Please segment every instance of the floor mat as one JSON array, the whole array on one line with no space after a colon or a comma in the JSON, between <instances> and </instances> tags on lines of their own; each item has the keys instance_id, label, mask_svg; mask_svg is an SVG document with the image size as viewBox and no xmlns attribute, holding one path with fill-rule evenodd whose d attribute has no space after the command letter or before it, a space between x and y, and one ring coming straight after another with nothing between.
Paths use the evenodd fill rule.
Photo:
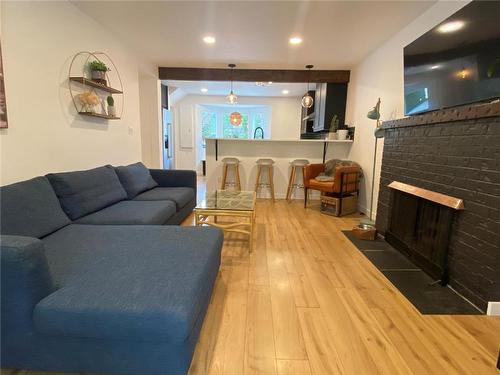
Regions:
<instances>
[{"instance_id":1,"label":"floor mat","mask_svg":"<svg viewBox=\"0 0 500 375\"><path fill-rule=\"evenodd\" d=\"M351 231L343 231L344 235L382 272L403 295L423 314L443 314L450 315L457 314L472 315L483 314L477 308L449 287L443 287L439 284L433 284L434 280L413 263L404 255L382 239L378 237L375 241L363 240L359 239L352 235Z\"/></svg>"}]
</instances>

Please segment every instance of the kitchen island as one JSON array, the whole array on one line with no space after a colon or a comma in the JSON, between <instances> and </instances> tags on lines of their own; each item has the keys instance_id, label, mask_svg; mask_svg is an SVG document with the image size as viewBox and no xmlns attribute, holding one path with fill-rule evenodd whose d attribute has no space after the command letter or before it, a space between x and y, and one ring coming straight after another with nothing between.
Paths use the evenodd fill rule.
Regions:
<instances>
[{"instance_id":1,"label":"kitchen island","mask_svg":"<svg viewBox=\"0 0 500 375\"><path fill-rule=\"evenodd\" d=\"M222 176L222 160L226 157L237 157L240 161L240 175L242 190L254 190L257 170L256 160L260 158L269 158L274 160L274 177L275 195L277 199L285 199L290 172L290 162L295 159L308 159L310 163L320 163L331 158L347 159L353 140L336 140L302 139L295 140L283 139L243 139L221 138L206 138L206 146L207 190L219 189ZM269 199L270 195L267 188L263 188L258 197ZM294 198L303 199L303 192L301 188L298 193L294 194ZM233 175L231 170L227 180L232 181Z\"/></svg>"}]
</instances>

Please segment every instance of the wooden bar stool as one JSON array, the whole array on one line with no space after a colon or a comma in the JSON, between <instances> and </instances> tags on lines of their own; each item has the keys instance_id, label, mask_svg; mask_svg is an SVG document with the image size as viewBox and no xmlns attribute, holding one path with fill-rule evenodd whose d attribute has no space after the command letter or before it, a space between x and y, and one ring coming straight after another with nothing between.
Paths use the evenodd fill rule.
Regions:
<instances>
[{"instance_id":1,"label":"wooden bar stool","mask_svg":"<svg viewBox=\"0 0 500 375\"><path fill-rule=\"evenodd\" d=\"M263 158L256 160L257 166L257 173L255 187L255 191L257 194L260 187L269 187L271 192L271 196L273 201L275 200L274 188L273 175L273 168L274 160L270 159ZM268 183L263 182L260 180L262 172L262 170L267 168L268 174Z\"/></svg>"},{"instance_id":2,"label":"wooden bar stool","mask_svg":"<svg viewBox=\"0 0 500 375\"><path fill-rule=\"evenodd\" d=\"M294 191L299 188L304 188L303 183L297 183L296 179L297 173L297 168L303 175L303 167L309 164L309 161L306 159L296 159L290 162L291 168L290 176L287 190L286 199L289 202ZM299 181L303 180L302 176Z\"/></svg>"},{"instance_id":3,"label":"wooden bar stool","mask_svg":"<svg viewBox=\"0 0 500 375\"><path fill-rule=\"evenodd\" d=\"M222 159L223 167L223 174L221 184L221 190L226 190L227 186L235 186L236 190L241 191L241 184L239 172L239 164L240 162L238 158L227 157L227 158ZM228 172L231 166L233 167L234 177L234 181L232 182L227 181Z\"/></svg>"}]
</instances>

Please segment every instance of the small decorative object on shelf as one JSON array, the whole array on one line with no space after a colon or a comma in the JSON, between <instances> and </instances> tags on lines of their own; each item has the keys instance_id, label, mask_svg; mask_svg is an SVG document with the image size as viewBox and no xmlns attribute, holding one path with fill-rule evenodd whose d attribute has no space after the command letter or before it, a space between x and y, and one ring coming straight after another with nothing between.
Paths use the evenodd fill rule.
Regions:
<instances>
[{"instance_id":1,"label":"small decorative object on shelf","mask_svg":"<svg viewBox=\"0 0 500 375\"><path fill-rule=\"evenodd\" d=\"M106 64L105 63L99 60L95 60L89 63L89 68L91 72L92 81L93 80L103 85L107 86L106 75L106 73L111 70L106 66Z\"/></svg>"},{"instance_id":2,"label":"small decorative object on shelf","mask_svg":"<svg viewBox=\"0 0 500 375\"><path fill-rule=\"evenodd\" d=\"M90 91L86 91L78 95L78 98L82 106L81 110L79 112L95 113L95 106L99 104L100 104L101 101L99 96L94 92Z\"/></svg>"},{"instance_id":3,"label":"small decorative object on shelf","mask_svg":"<svg viewBox=\"0 0 500 375\"><path fill-rule=\"evenodd\" d=\"M77 53L73 58L70 65L68 81L70 94L73 101L76 112L81 115L94 117L109 120L119 120L123 112L123 85L118 71L116 66L108 55L103 52L93 52L83 51ZM101 109L95 110L97 105L100 105Z\"/></svg>"},{"instance_id":4,"label":"small decorative object on shelf","mask_svg":"<svg viewBox=\"0 0 500 375\"><path fill-rule=\"evenodd\" d=\"M108 106L107 111L108 116L112 117L116 117L116 110L114 104L114 99L110 94L107 98L107 102Z\"/></svg>"}]
</instances>

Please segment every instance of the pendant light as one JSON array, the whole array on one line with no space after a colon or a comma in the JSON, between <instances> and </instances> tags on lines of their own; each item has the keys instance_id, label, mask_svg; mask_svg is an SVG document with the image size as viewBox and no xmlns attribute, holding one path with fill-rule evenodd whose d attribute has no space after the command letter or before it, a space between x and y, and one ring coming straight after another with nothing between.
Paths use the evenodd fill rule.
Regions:
<instances>
[{"instance_id":1,"label":"pendant light","mask_svg":"<svg viewBox=\"0 0 500 375\"><path fill-rule=\"evenodd\" d=\"M242 122L242 115L238 112L232 112L230 115L230 124L234 126L240 126Z\"/></svg>"},{"instance_id":2,"label":"pendant light","mask_svg":"<svg viewBox=\"0 0 500 375\"><path fill-rule=\"evenodd\" d=\"M235 64L228 64L228 66L231 70L230 92L227 98L228 102L231 104L237 104L237 96L234 94L233 89L233 71L236 66Z\"/></svg>"},{"instance_id":3,"label":"pendant light","mask_svg":"<svg viewBox=\"0 0 500 375\"><path fill-rule=\"evenodd\" d=\"M302 107L307 108L311 108L313 105L314 101L313 97L309 94L310 72L310 71L313 67L313 65L306 65L305 68L309 70L307 85L307 90L303 97L302 98L301 103Z\"/></svg>"}]
</instances>

